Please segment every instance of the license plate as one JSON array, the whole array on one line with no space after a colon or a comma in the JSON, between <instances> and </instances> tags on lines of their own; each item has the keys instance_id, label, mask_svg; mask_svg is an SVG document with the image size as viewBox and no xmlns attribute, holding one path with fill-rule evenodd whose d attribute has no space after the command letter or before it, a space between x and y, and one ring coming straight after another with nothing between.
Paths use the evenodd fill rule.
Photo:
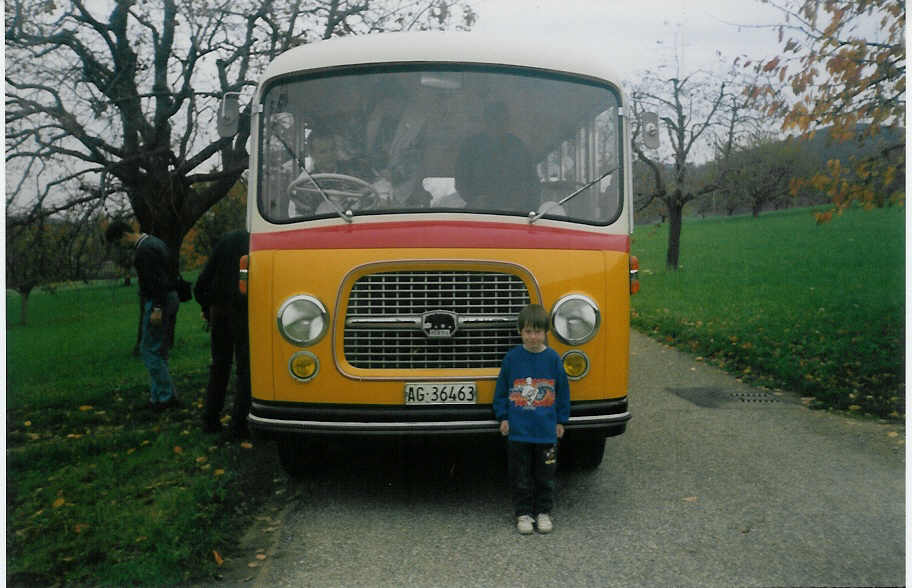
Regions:
<instances>
[{"instance_id":1,"label":"license plate","mask_svg":"<svg viewBox=\"0 0 912 588\"><path fill-rule=\"evenodd\" d=\"M472 404L476 403L477 394L475 382L449 382L445 383L435 382L415 382L405 384L405 404L409 405L446 404Z\"/></svg>"}]
</instances>

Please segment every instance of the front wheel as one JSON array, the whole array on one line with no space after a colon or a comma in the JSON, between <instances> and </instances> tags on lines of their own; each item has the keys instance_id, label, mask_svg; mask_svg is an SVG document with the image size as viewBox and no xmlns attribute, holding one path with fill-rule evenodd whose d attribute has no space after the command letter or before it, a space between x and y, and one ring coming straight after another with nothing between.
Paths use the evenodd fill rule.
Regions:
<instances>
[{"instance_id":1,"label":"front wheel","mask_svg":"<svg viewBox=\"0 0 912 588\"><path fill-rule=\"evenodd\" d=\"M301 477L309 473L324 463L328 447L326 443L296 435L284 435L277 439L279 462L288 475L294 478Z\"/></svg>"},{"instance_id":2,"label":"front wheel","mask_svg":"<svg viewBox=\"0 0 912 588\"><path fill-rule=\"evenodd\" d=\"M604 457L606 439L602 436L582 436L580 437L572 437L563 442L562 448L569 464L577 468L589 470L599 467Z\"/></svg>"}]
</instances>

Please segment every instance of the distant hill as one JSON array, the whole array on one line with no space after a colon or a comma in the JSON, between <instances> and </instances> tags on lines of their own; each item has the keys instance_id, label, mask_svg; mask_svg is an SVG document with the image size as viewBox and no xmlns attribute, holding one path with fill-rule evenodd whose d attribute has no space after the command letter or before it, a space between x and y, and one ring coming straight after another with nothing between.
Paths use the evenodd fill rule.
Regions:
<instances>
[{"instance_id":1,"label":"distant hill","mask_svg":"<svg viewBox=\"0 0 912 588\"><path fill-rule=\"evenodd\" d=\"M812 139L793 139L806 146L811 153L817 154L821 163L833 159L838 159L844 163L848 162L852 156L861 157L875 154L881 151L885 147L905 142L905 130L884 128L875 137L865 137L864 132L869 125L858 124L856 135L857 139L838 142L833 139L831 133L832 127L818 130Z\"/></svg>"}]
</instances>

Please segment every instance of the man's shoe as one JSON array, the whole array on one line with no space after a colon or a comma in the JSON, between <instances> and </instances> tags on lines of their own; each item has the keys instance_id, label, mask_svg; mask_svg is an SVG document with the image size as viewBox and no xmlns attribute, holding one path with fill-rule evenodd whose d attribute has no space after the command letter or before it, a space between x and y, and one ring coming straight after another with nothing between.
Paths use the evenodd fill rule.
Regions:
<instances>
[{"instance_id":1,"label":"man's shoe","mask_svg":"<svg viewBox=\"0 0 912 588\"><path fill-rule=\"evenodd\" d=\"M528 515L522 515L517 518L517 529L520 534L525 535L529 535L533 533L533 526L534 520L532 516Z\"/></svg>"},{"instance_id":2,"label":"man's shoe","mask_svg":"<svg viewBox=\"0 0 912 588\"><path fill-rule=\"evenodd\" d=\"M548 513L542 513L537 516L536 525L538 532L543 534L547 534L553 532L553 523Z\"/></svg>"}]
</instances>

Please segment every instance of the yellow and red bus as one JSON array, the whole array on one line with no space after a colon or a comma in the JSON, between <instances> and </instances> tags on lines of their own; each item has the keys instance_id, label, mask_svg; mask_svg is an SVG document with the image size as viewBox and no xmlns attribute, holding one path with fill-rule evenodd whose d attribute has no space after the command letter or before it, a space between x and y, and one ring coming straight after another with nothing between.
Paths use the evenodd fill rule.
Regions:
<instances>
[{"instance_id":1,"label":"yellow and red bus","mask_svg":"<svg viewBox=\"0 0 912 588\"><path fill-rule=\"evenodd\" d=\"M624 433L628 419L629 300L638 283L629 245L633 224L629 109L615 73L597 56L462 33L393 33L328 40L295 48L277 58L263 74L253 101L247 226L252 236L246 270L249 314L252 402L248 423L255 432L276 436L283 467L300 470L307 439L323 436L497 434L492 405L496 377L505 353L520 342L516 322L518 311L529 302L541 303L551 314L548 344L562 356L571 384L571 418L563 444L585 465L601 463L607 437Z\"/></svg>"}]
</instances>

